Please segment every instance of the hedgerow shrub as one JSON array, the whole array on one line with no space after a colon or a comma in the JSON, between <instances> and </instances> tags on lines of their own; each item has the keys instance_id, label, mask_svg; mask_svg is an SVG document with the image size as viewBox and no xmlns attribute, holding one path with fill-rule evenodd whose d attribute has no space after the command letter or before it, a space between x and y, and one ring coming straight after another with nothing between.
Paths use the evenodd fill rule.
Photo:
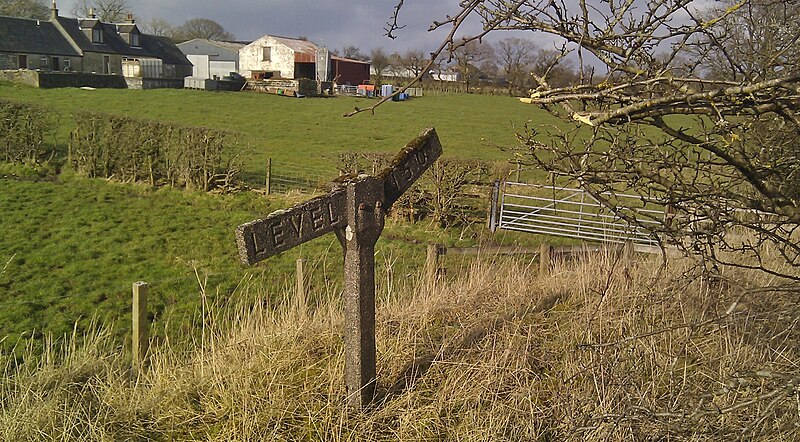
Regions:
<instances>
[{"instance_id":1,"label":"hedgerow shrub","mask_svg":"<svg viewBox=\"0 0 800 442\"><path fill-rule=\"evenodd\" d=\"M0 100L0 157L6 163L35 163L46 154L44 142L45 135L53 131L53 114L43 107L31 104Z\"/></svg>"},{"instance_id":2,"label":"hedgerow shrub","mask_svg":"<svg viewBox=\"0 0 800 442\"><path fill-rule=\"evenodd\" d=\"M232 167L223 163L224 152L237 141L231 134L216 129L178 126L173 124L144 120L123 116L81 111L75 115L76 127L70 135L69 161L75 170L90 177L112 178L123 182L147 182L153 185L167 185L207 191L215 187L218 180L229 182Z\"/></svg>"}]
</instances>

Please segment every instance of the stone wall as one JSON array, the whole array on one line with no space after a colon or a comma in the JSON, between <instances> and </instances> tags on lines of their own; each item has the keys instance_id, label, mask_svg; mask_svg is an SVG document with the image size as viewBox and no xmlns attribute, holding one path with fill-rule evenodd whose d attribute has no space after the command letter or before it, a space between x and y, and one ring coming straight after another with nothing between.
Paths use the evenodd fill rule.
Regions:
<instances>
[{"instance_id":1,"label":"stone wall","mask_svg":"<svg viewBox=\"0 0 800 442\"><path fill-rule=\"evenodd\" d=\"M316 81L302 79L300 80L293 80L271 79L258 81L248 80L245 90L282 95L295 96L299 94L307 96L314 96L318 94Z\"/></svg>"},{"instance_id":2,"label":"stone wall","mask_svg":"<svg viewBox=\"0 0 800 442\"><path fill-rule=\"evenodd\" d=\"M97 88L127 88L124 77L113 75L105 75L71 72L53 72L26 70L6 70L0 72L0 79L16 82L42 88L83 87L85 86Z\"/></svg>"},{"instance_id":3,"label":"stone wall","mask_svg":"<svg viewBox=\"0 0 800 442\"><path fill-rule=\"evenodd\" d=\"M53 72L39 72L39 88L83 87L104 88L127 88L124 78L118 75L110 75L70 72L59 73Z\"/></svg>"},{"instance_id":4,"label":"stone wall","mask_svg":"<svg viewBox=\"0 0 800 442\"><path fill-rule=\"evenodd\" d=\"M39 72L27 70L2 70L0 73L0 79L28 85L35 87L39 87Z\"/></svg>"},{"instance_id":5,"label":"stone wall","mask_svg":"<svg viewBox=\"0 0 800 442\"><path fill-rule=\"evenodd\" d=\"M0 69L4 70L7 69L12 69L16 68L16 63L14 59L16 57L12 54L8 53L0 53Z\"/></svg>"}]
</instances>

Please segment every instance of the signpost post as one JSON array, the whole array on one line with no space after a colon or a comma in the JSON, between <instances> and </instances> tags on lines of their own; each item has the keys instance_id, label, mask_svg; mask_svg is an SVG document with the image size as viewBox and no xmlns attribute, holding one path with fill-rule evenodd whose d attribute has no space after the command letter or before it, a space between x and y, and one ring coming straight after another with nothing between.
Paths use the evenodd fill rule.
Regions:
<instances>
[{"instance_id":1,"label":"signpost post","mask_svg":"<svg viewBox=\"0 0 800 442\"><path fill-rule=\"evenodd\" d=\"M387 168L376 176L362 175L344 181L330 193L299 204L289 209L275 212L262 219L243 224L236 229L236 236L242 262L252 264L330 232L335 233L344 250L345 378L347 390L347 402L353 409L362 409L374 398L376 378L374 247L383 229L387 210L441 155L442 148L435 130L430 128L406 145Z\"/></svg>"}]
</instances>

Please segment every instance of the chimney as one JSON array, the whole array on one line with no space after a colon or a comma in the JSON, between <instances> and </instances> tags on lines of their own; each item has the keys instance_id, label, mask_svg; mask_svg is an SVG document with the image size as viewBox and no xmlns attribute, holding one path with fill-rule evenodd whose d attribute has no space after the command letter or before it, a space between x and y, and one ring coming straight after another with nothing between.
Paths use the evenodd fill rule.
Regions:
<instances>
[{"instance_id":1,"label":"chimney","mask_svg":"<svg viewBox=\"0 0 800 442\"><path fill-rule=\"evenodd\" d=\"M90 7L89 10L88 18L91 19L95 19L96 17L93 7Z\"/></svg>"},{"instance_id":2,"label":"chimney","mask_svg":"<svg viewBox=\"0 0 800 442\"><path fill-rule=\"evenodd\" d=\"M56 3L56 0L52 0L52 5L50 11L51 12L50 16L51 20L56 20L58 17L58 11Z\"/></svg>"},{"instance_id":3,"label":"chimney","mask_svg":"<svg viewBox=\"0 0 800 442\"><path fill-rule=\"evenodd\" d=\"M127 23L134 24L135 24L135 18L133 14L132 13L128 13L127 16Z\"/></svg>"}]
</instances>

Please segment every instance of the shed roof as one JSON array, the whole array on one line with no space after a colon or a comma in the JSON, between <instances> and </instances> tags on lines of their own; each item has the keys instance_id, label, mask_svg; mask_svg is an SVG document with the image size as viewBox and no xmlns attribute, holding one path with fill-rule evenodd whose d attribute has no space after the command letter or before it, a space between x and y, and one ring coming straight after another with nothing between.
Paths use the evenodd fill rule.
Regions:
<instances>
[{"instance_id":1,"label":"shed roof","mask_svg":"<svg viewBox=\"0 0 800 442\"><path fill-rule=\"evenodd\" d=\"M372 64L370 62L346 58L333 55L330 57L334 60L351 63L355 63L368 65Z\"/></svg>"},{"instance_id":2,"label":"shed roof","mask_svg":"<svg viewBox=\"0 0 800 442\"><path fill-rule=\"evenodd\" d=\"M194 45L201 44L205 44L217 47L221 49L227 50L233 52L238 52L241 48L245 46L250 43L233 42L225 41L220 41L205 39L201 39L198 38L190 40L178 44L177 47L184 49L192 47Z\"/></svg>"},{"instance_id":3,"label":"shed roof","mask_svg":"<svg viewBox=\"0 0 800 442\"><path fill-rule=\"evenodd\" d=\"M313 43L309 41L305 40L276 36L268 35L264 37L270 37L282 44L288 47L296 52L300 52L308 54L316 54L318 47Z\"/></svg>"},{"instance_id":4,"label":"shed roof","mask_svg":"<svg viewBox=\"0 0 800 442\"><path fill-rule=\"evenodd\" d=\"M0 52L7 52L41 54L50 55L77 56L81 55L59 31L53 23L46 21L0 16Z\"/></svg>"}]
</instances>

